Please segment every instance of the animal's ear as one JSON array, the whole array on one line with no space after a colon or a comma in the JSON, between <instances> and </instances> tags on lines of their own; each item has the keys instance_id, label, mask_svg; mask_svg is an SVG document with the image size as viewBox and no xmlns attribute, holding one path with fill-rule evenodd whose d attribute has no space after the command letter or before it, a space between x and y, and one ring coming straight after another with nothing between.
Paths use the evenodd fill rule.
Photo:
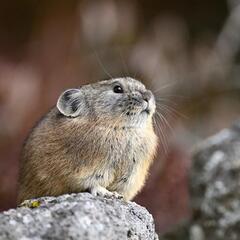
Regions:
<instances>
[{"instance_id":1,"label":"animal's ear","mask_svg":"<svg viewBox=\"0 0 240 240\"><path fill-rule=\"evenodd\" d=\"M57 107L60 112L64 115L70 117L76 117L80 115L84 110L85 105L84 98L83 93L82 95L81 89L69 89L67 90L61 94L57 102Z\"/></svg>"}]
</instances>

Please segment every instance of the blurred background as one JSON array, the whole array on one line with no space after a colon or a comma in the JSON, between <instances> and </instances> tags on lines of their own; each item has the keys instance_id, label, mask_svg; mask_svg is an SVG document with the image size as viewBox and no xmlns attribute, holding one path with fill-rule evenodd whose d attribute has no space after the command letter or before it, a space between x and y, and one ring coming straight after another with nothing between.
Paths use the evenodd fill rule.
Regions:
<instances>
[{"instance_id":1,"label":"blurred background","mask_svg":"<svg viewBox=\"0 0 240 240\"><path fill-rule=\"evenodd\" d=\"M29 131L36 121L54 105L59 95L64 89L113 77L131 76L141 80L154 92L157 100L158 112L155 117L155 128L161 140L157 157L144 190L138 195L135 201L145 206L154 216L158 233L165 233L189 218L188 171L190 164L190 153L199 141L227 126L239 118L240 108L240 69L239 65L240 29L240 0L179 0L127 1L101 0L95 1L67 0L13 0L0 2L0 210L5 210L15 206L19 156L22 144Z\"/></svg>"}]
</instances>

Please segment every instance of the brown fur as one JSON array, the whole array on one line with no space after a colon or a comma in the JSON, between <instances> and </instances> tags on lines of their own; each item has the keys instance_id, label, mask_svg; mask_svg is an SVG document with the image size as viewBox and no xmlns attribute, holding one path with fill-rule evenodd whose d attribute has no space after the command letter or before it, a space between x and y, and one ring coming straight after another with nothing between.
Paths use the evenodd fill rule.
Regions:
<instances>
[{"instance_id":1,"label":"brown fur","mask_svg":"<svg viewBox=\"0 0 240 240\"><path fill-rule=\"evenodd\" d=\"M152 121L152 115L148 118L145 127L137 128L132 128L124 127L120 118L113 121L92 118L92 119L65 118L59 111L54 107L32 131L25 144L22 151L19 184L19 188L18 203L31 198L44 196L48 195L53 196L69 193L85 191L98 185L110 191L114 191L121 195L128 200L132 199L143 186L148 172L149 167L154 157L157 144L157 138L153 130Z\"/></svg>"}]
</instances>

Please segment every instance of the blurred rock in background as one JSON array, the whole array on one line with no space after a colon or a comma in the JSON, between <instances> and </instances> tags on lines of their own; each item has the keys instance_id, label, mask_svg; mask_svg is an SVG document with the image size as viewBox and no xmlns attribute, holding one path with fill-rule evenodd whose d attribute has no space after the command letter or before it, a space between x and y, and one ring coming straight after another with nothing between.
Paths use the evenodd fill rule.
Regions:
<instances>
[{"instance_id":1,"label":"blurred rock in background","mask_svg":"<svg viewBox=\"0 0 240 240\"><path fill-rule=\"evenodd\" d=\"M190 187L190 203L192 215L189 221L184 222L174 229L172 229L159 239L164 240L205 240L209 239L214 240L237 240L240 236L239 226L240 222L240 196L239 192L240 180L240 120L230 128L226 128L197 145L192 155L192 165L190 171L189 185Z\"/></svg>"},{"instance_id":2,"label":"blurred rock in background","mask_svg":"<svg viewBox=\"0 0 240 240\"><path fill-rule=\"evenodd\" d=\"M158 154L146 186L136 199L137 202L147 207L154 216L158 231L162 233L174 228L176 224L186 221L190 216L188 190L188 171L190 163L189 153L194 145L204 138L227 126L239 117L240 101L239 59L240 1L223 0L169 1L126 1L102 0L98 1L76 0L62 1L15 0L0 2L0 211L15 206L19 155L22 144L29 130L40 117L54 105L59 94L64 89L103 79L128 75L140 79L150 87L156 95L158 110L155 119L156 130L161 140Z\"/></svg>"}]
</instances>

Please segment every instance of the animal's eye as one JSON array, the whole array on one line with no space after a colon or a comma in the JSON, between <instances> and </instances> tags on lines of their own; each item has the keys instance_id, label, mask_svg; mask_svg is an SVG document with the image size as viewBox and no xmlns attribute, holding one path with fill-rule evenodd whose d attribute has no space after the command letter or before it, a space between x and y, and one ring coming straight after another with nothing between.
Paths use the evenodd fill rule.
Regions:
<instances>
[{"instance_id":1,"label":"animal's eye","mask_svg":"<svg viewBox=\"0 0 240 240\"><path fill-rule=\"evenodd\" d=\"M116 93L123 93L124 92L122 87L120 85L116 85L115 87L114 85L113 91Z\"/></svg>"}]
</instances>

